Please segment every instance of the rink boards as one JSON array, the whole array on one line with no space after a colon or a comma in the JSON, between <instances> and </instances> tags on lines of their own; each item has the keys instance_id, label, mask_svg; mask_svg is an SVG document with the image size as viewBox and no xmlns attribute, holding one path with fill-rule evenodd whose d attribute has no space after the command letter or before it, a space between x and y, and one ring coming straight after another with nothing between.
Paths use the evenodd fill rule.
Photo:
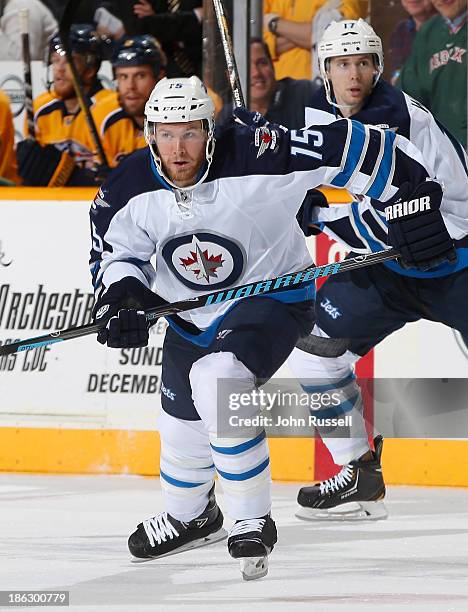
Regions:
<instances>
[{"instance_id":1,"label":"rink boards","mask_svg":"<svg viewBox=\"0 0 468 612\"><path fill-rule=\"evenodd\" d=\"M164 323L160 322L152 331L150 347L143 349L112 351L97 344L93 336L0 359L0 470L76 473L117 473L158 474L159 442L156 430ZM92 189L49 189L3 188L0 192L0 343L25 338L88 322L92 303L88 258L89 249L88 208L94 193ZM452 331L437 324L424 322L414 324L396 333L359 364L357 373L367 378L466 378L468 350ZM465 468L468 458L468 441L461 439L414 439L389 436L385 443L384 466L387 483L450 485L468 486L468 475ZM322 443L304 438L271 438L272 477L283 480L310 480L330 475L334 468ZM322 237L310 245L318 263L325 263L343 254L341 248ZM401 407L393 407L392 421L403 422L412 408L402 403ZM372 421L373 401L370 397L365 408ZM344 201L343 193L336 193L333 200ZM290 375L284 367L279 374L285 377Z\"/></svg>"}]
</instances>

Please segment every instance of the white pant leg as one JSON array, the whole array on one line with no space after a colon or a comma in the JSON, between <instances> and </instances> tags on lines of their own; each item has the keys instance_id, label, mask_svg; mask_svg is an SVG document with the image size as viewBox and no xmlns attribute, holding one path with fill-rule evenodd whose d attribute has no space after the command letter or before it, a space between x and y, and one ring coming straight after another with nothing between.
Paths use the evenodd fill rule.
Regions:
<instances>
[{"instance_id":1,"label":"white pant leg","mask_svg":"<svg viewBox=\"0 0 468 612\"><path fill-rule=\"evenodd\" d=\"M230 352L218 352L207 355L193 364L190 374L190 379L194 404L209 434L213 460L223 487L228 515L235 520L262 517L271 510L271 481L269 461L269 452L264 430L237 430L234 426L228 430L221 424L227 421L231 412L227 399L227 394L220 394L218 407L218 380L229 381L229 391L233 393L252 393L255 389L255 375ZM254 416L259 413L259 407L250 405L238 411L245 418Z\"/></svg>"},{"instance_id":2,"label":"white pant leg","mask_svg":"<svg viewBox=\"0 0 468 612\"><path fill-rule=\"evenodd\" d=\"M208 502L208 494L214 481L215 471L212 458L208 434L202 422L178 419L161 410L158 420L158 426L161 440L160 479L166 511L177 520L187 522L199 516L205 508Z\"/></svg>"},{"instance_id":3,"label":"white pant leg","mask_svg":"<svg viewBox=\"0 0 468 612\"><path fill-rule=\"evenodd\" d=\"M347 437L338 437L328 428L316 426L336 465L344 465L360 457L370 449L363 414L363 407L360 389L355 380L352 366L360 357L348 351L341 356L333 358L320 357L295 348L288 359L288 365L301 384L304 390L319 397L322 393L333 397L338 403L334 402L332 406L323 406L316 410L311 410L311 414L319 418L325 418L345 416L351 416L352 422ZM325 333L315 325L313 334L326 337Z\"/></svg>"}]
</instances>

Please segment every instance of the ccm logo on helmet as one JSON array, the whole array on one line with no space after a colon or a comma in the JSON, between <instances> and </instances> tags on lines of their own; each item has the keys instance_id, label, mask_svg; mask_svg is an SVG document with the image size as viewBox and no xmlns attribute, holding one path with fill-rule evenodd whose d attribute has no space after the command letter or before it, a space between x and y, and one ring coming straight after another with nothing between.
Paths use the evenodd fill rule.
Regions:
<instances>
[{"instance_id":1,"label":"ccm logo on helmet","mask_svg":"<svg viewBox=\"0 0 468 612\"><path fill-rule=\"evenodd\" d=\"M422 212L431 209L429 196L424 196L424 197L394 204L385 208L385 213L387 221L407 216L418 212Z\"/></svg>"},{"instance_id":2,"label":"ccm logo on helmet","mask_svg":"<svg viewBox=\"0 0 468 612\"><path fill-rule=\"evenodd\" d=\"M174 111L185 110L186 107L184 106L171 106L167 107L163 107L163 112L166 111Z\"/></svg>"}]
</instances>

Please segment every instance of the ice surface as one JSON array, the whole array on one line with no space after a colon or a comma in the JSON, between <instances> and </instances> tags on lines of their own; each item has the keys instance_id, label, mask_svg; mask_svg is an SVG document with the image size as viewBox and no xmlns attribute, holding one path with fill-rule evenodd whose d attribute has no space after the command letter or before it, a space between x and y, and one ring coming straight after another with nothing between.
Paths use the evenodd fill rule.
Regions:
<instances>
[{"instance_id":1,"label":"ice surface","mask_svg":"<svg viewBox=\"0 0 468 612\"><path fill-rule=\"evenodd\" d=\"M58 589L70 591L70 608L81 612L196 611L249 611L304 610L341 612L383 609L390 612L411 608L411 612L468 610L468 489L389 487L386 503L391 515L386 521L348 524L303 522L294 517L297 484L275 483L273 515L279 529L279 542L270 558L270 570L267 578L247 583L242 581L237 562L229 557L224 542L143 564L132 564L126 545L127 536L142 519L153 515L163 509L158 479L124 476L71 476L0 474L0 590ZM37 610L58 610L67 608L46 607ZM224 505L220 492L217 500Z\"/></svg>"}]
</instances>

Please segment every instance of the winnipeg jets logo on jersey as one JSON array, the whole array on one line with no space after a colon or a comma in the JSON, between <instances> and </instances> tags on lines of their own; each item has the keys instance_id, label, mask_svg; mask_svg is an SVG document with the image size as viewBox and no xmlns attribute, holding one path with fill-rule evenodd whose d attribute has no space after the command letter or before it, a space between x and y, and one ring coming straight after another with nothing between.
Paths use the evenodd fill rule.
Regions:
<instances>
[{"instance_id":1,"label":"winnipeg jets logo on jersey","mask_svg":"<svg viewBox=\"0 0 468 612\"><path fill-rule=\"evenodd\" d=\"M106 195L103 189L101 188L100 188L97 195L96 195L91 207L93 210L97 208L98 207L106 208L110 208L110 204L105 200Z\"/></svg>"},{"instance_id":2,"label":"winnipeg jets logo on jersey","mask_svg":"<svg viewBox=\"0 0 468 612\"><path fill-rule=\"evenodd\" d=\"M214 233L201 231L169 239L163 247L161 253L168 267L181 283L193 290L221 289L236 283L243 271L246 258L242 247L232 240Z\"/></svg>"},{"instance_id":3,"label":"winnipeg jets logo on jersey","mask_svg":"<svg viewBox=\"0 0 468 612\"><path fill-rule=\"evenodd\" d=\"M210 279L214 279L218 278L218 268L222 267L224 262L221 254L215 255L209 254L208 249L202 250L199 242L194 236L194 250L190 250L190 256L187 258L180 257L181 263L187 271L192 271L196 277L196 280L204 279L210 284Z\"/></svg>"},{"instance_id":4,"label":"winnipeg jets logo on jersey","mask_svg":"<svg viewBox=\"0 0 468 612\"><path fill-rule=\"evenodd\" d=\"M255 130L255 146L258 148L257 157L258 158L264 154L268 148L275 150L277 143L277 134L275 130L271 130L266 127L260 127Z\"/></svg>"},{"instance_id":5,"label":"winnipeg jets logo on jersey","mask_svg":"<svg viewBox=\"0 0 468 612\"><path fill-rule=\"evenodd\" d=\"M336 319L341 316L342 316L342 314L339 309L332 304L328 298L325 298L324 301L320 302L320 306L324 309L327 314L334 319Z\"/></svg>"}]
</instances>

